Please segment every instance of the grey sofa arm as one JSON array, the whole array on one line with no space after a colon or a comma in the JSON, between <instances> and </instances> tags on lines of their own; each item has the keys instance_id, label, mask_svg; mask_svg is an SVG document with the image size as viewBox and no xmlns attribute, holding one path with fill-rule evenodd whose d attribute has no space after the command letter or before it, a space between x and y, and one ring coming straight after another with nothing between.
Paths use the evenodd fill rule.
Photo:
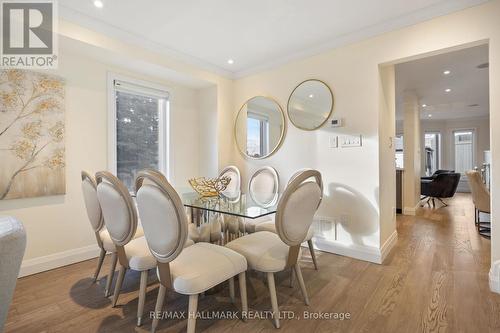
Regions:
<instances>
[{"instance_id":1,"label":"grey sofa arm","mask_svg":"<svg viewBox=\"0 0 500 333\"><path fill-rule=\"evenodd\" d=\"M26 245L26 234L23 225L19 221L12 217L6 216L0 216L0 332L2 332L7 316L10 303L11 303Z\"/></svg>"}]
</instances>

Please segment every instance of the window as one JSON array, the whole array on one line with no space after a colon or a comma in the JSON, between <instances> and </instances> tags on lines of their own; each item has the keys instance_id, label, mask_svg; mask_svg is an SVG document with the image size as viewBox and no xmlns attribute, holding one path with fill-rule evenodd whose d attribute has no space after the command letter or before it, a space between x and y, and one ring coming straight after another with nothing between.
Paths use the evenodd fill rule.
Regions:
<instances>
[{"instance_id":1,"label":"window","mask_svg":"<svg viewBox=\"0 0 500 333\"><path fill-rule=\"evenodd\" d=\"M425 172L427 176L431 175L440 168L441 148L441 137L440 133L424 133L424 139L425 147L424 145L425 153Z\"/></svg>"},{"instance_id":2,"label":"window","mask_svg":"<svg viewBox=\"0 0 500 333\"><path fill-rule=\"evenodd\" d=\"M110 121L114 126L110 132L110 153L111 158L110 165L111 170L121 179L131 192L134 188L134 183L137 173L144 168L151 168L159 170L167 175L168 147L167 143L168 105L169 95L166 91L150 87L147 83L112 79L112 99Z\"/></svg>"},{"instance_id":3,"label":"window","mask_svg":"<svg viewBox=\"0 0 500 333\"><path fill-rule=\"evenodd\" d=\"M269 143L269 120L262 116L249 112L247 116L247 153L249 156L258 157L264 156L268 154L269 150L268 141Z\"/></svg>"},{"instance_id":4,"label":"window","mask_svg":"<svg viewBox=\"0 0 500 333\"><path fill-rule=\"evenodd\" d=\"M472 170L474 166L474 130L461 130L459 131L454 131L454 136L455 168L456 172L464 174L467 170Z\"/></svg>"},{"instance_id":5,"label":"window","mask_svg":"<svg viewBox=\"0 0 500 333\"><path fill-rule=\"evenodd\" d=\"M403 135L401 134L395 136L395 141L394 139L395 147L395 154L396 168L404 168L404 142Z\"/></svg>"}]
</instances>

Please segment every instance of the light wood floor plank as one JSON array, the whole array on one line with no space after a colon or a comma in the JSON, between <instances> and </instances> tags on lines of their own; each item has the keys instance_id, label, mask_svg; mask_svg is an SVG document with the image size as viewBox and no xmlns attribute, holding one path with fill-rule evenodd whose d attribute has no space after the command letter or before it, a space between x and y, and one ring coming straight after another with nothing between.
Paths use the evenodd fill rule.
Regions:
<instances>
[{"instance_id":1,"label":"light wood floor plank","mask_svg":"<svg viewBox=\"0 0 500 333\"><path fill-rule=\"evenodd\" d=\"M278 303L281 311L292 311L296 317L303 317L304 312L350 313L351 320L329 320L281 319L282 332L500 332L500 295L489 292L488 275L490 264L490 241L478 235L474 225L474 210L468 195L457 194L448 207L436 209L422 208L416 217L397 216L398 242L382 266L332 254L318 252L319 271L315 271L308 250L304 251L301 266L311 305L306 307L296 280L293 288L289 288L289 272L275 274ZM105 272L109 270L110 256L105 259L100 280L93 285L91 278L98 260L91 260L35 275L19 279L4 332L51 332L55 333L78 332L149 332L151 323L148 312L154 310L158 288L158 283L150 283L147 289L144 322L140 328L135 326L138 300L139 276L136 272L127 272L118 306L111 309L109 299L103 297ZM270 319L249 319L246 323L238 320L199 319L196 326L197 332L277 333ZM247 286L249 310L263 312L272 309L264 275L253 272L247 275ZM240 306L238 295L236 304L231 304L227 284L199 299L199 311L238 311ZM167 291L164 311L187 311L188 297ZM160 320L157 332L181 332L186 330L187 321L183 319ZM156 277L153 271L149 277L152 282ZM236 283L236 296L239 288Z\"/></svg>"}]
</instances>

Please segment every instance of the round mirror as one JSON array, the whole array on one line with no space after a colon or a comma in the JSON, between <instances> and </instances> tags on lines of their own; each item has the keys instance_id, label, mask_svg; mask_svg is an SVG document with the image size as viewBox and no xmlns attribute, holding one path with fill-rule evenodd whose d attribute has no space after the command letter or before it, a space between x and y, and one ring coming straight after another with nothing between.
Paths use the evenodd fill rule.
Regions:
<instances>
[{"instance_id":1,"label":"round mirror","mask_svg":"<svg viewBox=\"0 0 500 333\"><path fill-rule=\"evenodd\" d=\"M277 102L267 97L258 96L250 99L242 106L238 113L235 125L235 137L237 146L241 153L250 158L259 159L267 157L274 153L280 145L284 135L285 129L285 119L283 111Z\"/></svg>"},{"instance_id":2,"label":"round mirror","mask_svg":"<svg viewBox=\"0 0 500 333\"><path fill-rule=\"evenodd\" d=\"M319 80L312 79L303 82L296 87L292 92L289 99L287 108L290 121L298 128L305 130L313 130L322 126L329 118L333 110L333 95L329 87L323 82Z\"/></svg>"}]
</instances>

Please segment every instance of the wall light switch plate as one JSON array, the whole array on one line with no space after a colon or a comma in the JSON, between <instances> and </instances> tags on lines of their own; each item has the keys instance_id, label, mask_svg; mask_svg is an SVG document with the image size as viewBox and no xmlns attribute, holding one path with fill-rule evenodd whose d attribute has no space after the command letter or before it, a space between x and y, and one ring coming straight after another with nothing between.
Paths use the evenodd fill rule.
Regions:
<instances>
[{"instance_id":1,"label":"wall light switch plate","mask_svg":"<svg viewBox=\"0 0 500 333\"><path fill-rule=\"evenodd\" d=\"M341 137L341 146L344 147L361 147L362 145L362 135L345 135Z\"/></svg>"},{"instance_id":2,"label":"wall light switch plate","mask_svg":"<svg viewBox=\"0 0 500 333\"><path fill-rule=\"evenodd\" d=\"M338 148L338 137L336 136L331 136L333 137L329 137L329 148Z\"/></svg>"}]
</instances>

